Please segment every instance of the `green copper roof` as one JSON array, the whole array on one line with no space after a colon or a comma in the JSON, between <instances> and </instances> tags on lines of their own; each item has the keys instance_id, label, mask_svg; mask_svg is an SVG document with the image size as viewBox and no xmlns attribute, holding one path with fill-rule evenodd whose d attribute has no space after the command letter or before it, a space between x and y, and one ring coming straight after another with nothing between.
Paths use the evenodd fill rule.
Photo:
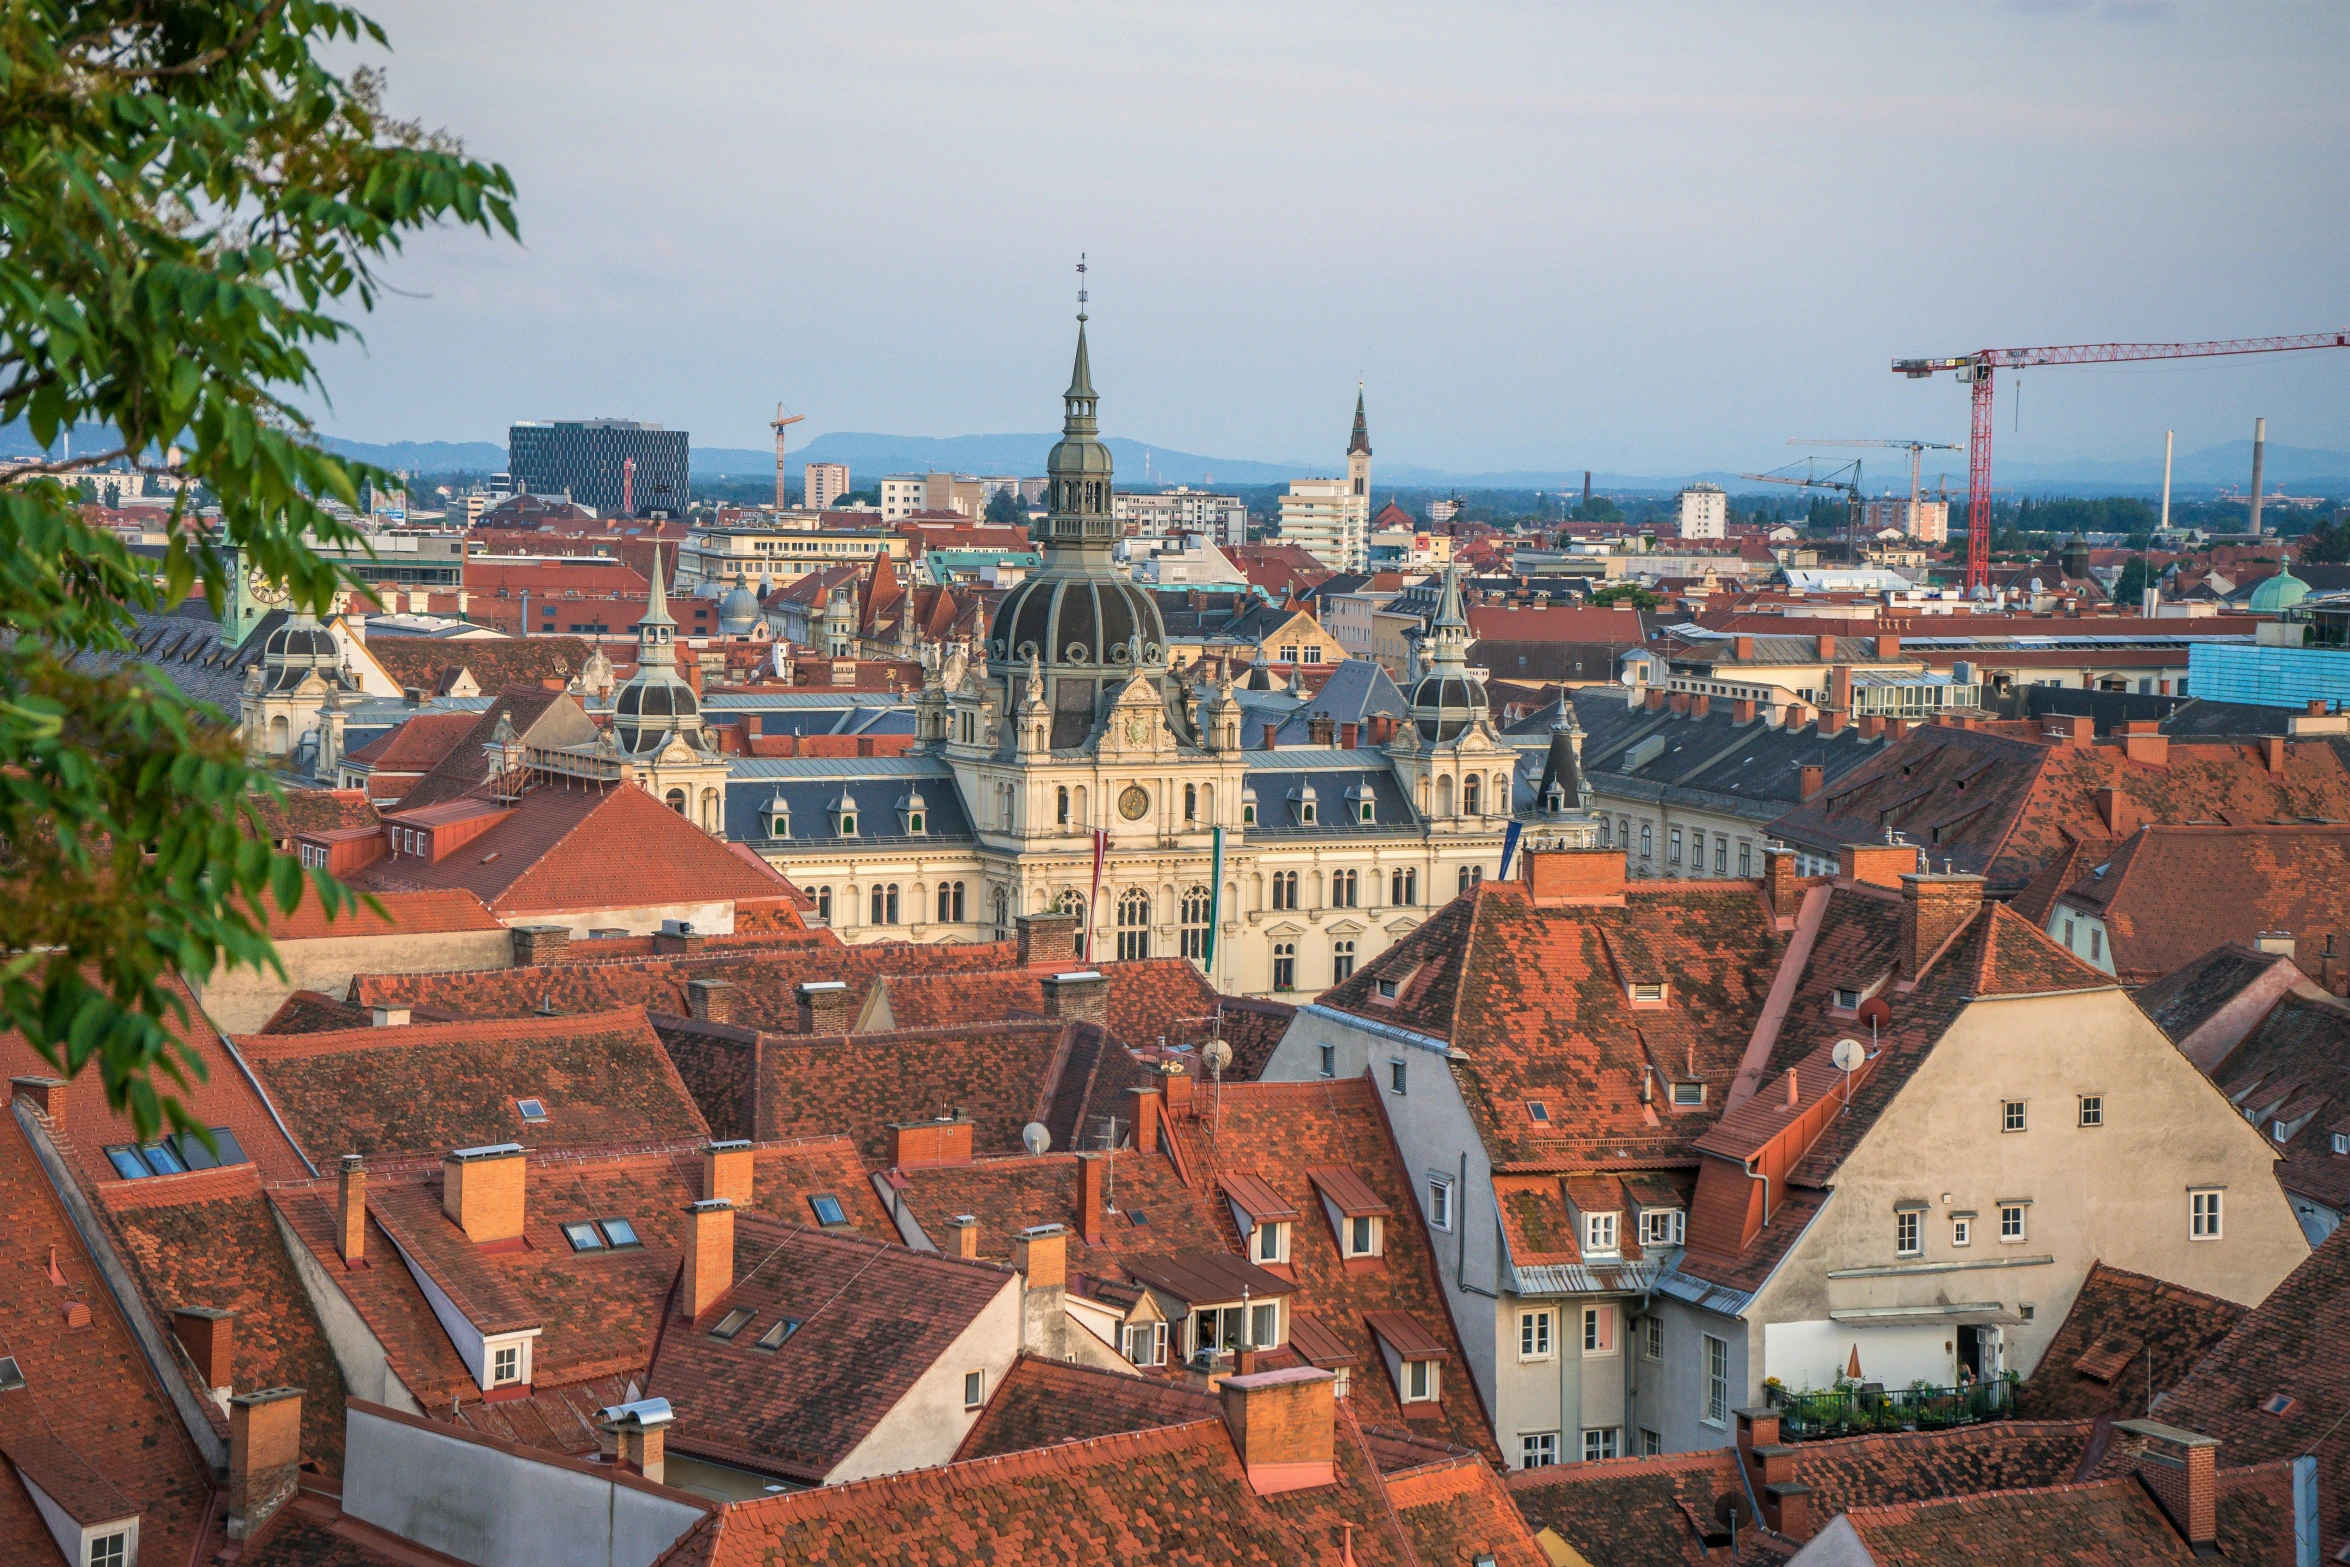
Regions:
<instances>
[{"instance_id":1,"label":"green copper roof","mask_svg":"<svg viewBox=\"0 0 2350 1567\"><path fill-rule=\"evenodd\" d=\"M1064 395L1069 400L1084 399L1090 402L1097 397L1090 380L1090 369L1085 330L1085 316L1079 316L1079 332L1076 346L1071 383Z\"/></svg>"},{"instance_id":2,"label":"green copper roof","mask_svg":"<svg viewBox=\"0 0 2350 1567\"><path fill-rule=\"evenodd\" d=\"M2287 565L2276 574L2258 583L2250 594L2249 607L2256 612L2274 612L2290 608L2302 602L2310 591L2308 584L2291 572Z\"/></svg>"}]
</instances>

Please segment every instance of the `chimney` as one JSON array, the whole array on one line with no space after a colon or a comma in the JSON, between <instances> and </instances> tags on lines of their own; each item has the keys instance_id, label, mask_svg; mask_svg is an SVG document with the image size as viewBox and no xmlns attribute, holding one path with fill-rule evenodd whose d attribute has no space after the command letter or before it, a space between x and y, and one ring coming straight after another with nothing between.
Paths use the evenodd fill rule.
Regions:
<instances>
[{"instance_id":1,"label":"chimney","mask_svg":"<svg viewBox=\"0 0 2350 1567\"><path fill-rule=\"evenodd\" d=\"M1897 954L1900 980L1915 982L1928 959L1982 908L1984 877L1974 875L1918 873L1900 877L1903 900L1899 916Z\"/></svg>"},{"instance_id":2,"label":"chimney","mask_svg":"<svg viewBox=\"0 0 2350 1567\"><path fill-rule=\"evenodd\" d=\"M1335 1483L1335 1378L1330 1371L1306 1366L1227 1377L1219 1386L1225 1423L1252 1490L1261 1496Z\"/></svg>"},{"instance_id":3,"label":"chimney","mask_svg":"<svg viewBox=\"0 0 2350 1567\"><path fill-rule=\"evenodd\" d=\"M239 1541L251 1538L296 1491L299 1475L302 1389L289 1387L263 1390L229 1399L228 1536Z\"/></svg>"},{"instance_id":4,"label":"chimney","mask_svg":"<svg viewBox=\"0 0 2350 1567\"><path fill-rule=\"evenodd\" d=\"M1786 704L1782 724L1783 728L1792 730L1801 728L1808 720L1806 705L1799 701Z\"/></svg>"},{"instance_id":5,"label":"chimney","mask_svg":"<svg viewBox=\"0 0 2350 1567\"><path fill-rule=\"evenodd\" d=\"M1536 849L1520 848L1529 898L1539 907L1562 907L1624 897L1626 889L1626 851L1618 848Z\"/></svg>"},{"instance_id":6,"label":"chimney","mask_svg":"<svg viewBox=\"0 0 2350 1567\"><path fill-rule=\"evenodd\" d=\"M2284 770L2287 752L2285 738L2271 736L2262 738L2261 745L2266 771L2272 775L2281 775Z\"/></svg>"},{"instance_id":7,"label":"chimney","mask_svg":"<svg viewBox=\"0 0 2350 1567\"><path fill-rule=\"evenodd\" d=\"M1753 723L1757 715L1756 703L1750 698L1737 698L1732 702L1732 714L1734 724L1741 727Z\"/></svg>"},{"instance_id":8,"label":"chimney","mask_svg":"<svg viewBox=\"0 0 2350 1567\"><path fill-rule=\"evenodd\" d=\"M1691 703L1690 694L1684 691L1675 691L1669 695L1668 706L1677 715L1684 715L1688 713Z\"/></svg>"},{"instance_id":9,"label":"chimney","mask_svg":"<svg viewBox=\"0 0 2350 1567\"><path fill-rule=\"evenodd\" d=\"M689 1223L685 1247L681 1300L689 1319L697 1319L732 1286L734 1204L722 1198L700 1200L686 1207Z\"/></svg>"},{"instance_id":10,"label":"chimney","mask_svg":"<svg viewBox=\"0 0 2350 1567\"><path fill-rule=\"evenodd\" d=\"M2161 733L2158 722L2149 720L2132 720L2123 725L2125 753L2131 761L2157 766L2167 766L2169 738Z\"/></svg>"},{"instance_id":11,"label":"chimney","mask_svg":"<svg viewBox=\"0 0 2350 1567\"><path fill-rule=\"evenodd\" d=\"M26 1103L53 1122L63 1118L68 1079L44 1076L19 1076L11 1079L13 1100Z\"/></svg>"},{"instance_id":12,"label":"chimney","mask_svg":"<svg viewBox=\"0 0 2350 1567\"><path fill-rule=\"evenodd\" d=\"M1748 635L1735 636L1733 643L1733 659L1738 662L1750 662L1754 655L1754 638Z\"/></svg>"},{"instance_id":13,"label":"chimney","mask_svg":"<svg viewBox=\"0 0 2350 1567\"><path fill-rule=\"evenodd\" d=\"M1076 915L1055 913L1018 916L1016 920L1019 962L1024 967L1065 964L1076 961L1079 921Z\"/></svg>"},{"instance_id":14,"label":"chimney","mask_svg":"<svg viewBox=\"0 0 2350 1567\"><path fill-rule=\"evenodd\" d=\"M379 1028L408 1026L411 1021L411 1010L408 1006L380 1004L370 1008L370 1022L372 1027Z\"/></svg>"},{"instance_id":15,"label":"chimney","mask_svg":"<svg viewBox=\"0 0 2350 1567\"><path fill-rule=\"evenodd\" d=\"M857 1002L846 982L836 981L802 981L797 988L800 1032L807 1034L849 1033L856 1022Z\"/></svg>"},{"instance_id":16,"label":"chimney","mask_svg":"<svg viewBox=\"0 0 2350 1567\"><path fill-rule=\"evenodd\" d=\"M1819 764L1803 764L1799 770L1799 803L1808 803L1822 792L1824 785L1824 767Z\"/></svg>"},{"instance_id":17,"label":"chimney","mask_svg":"<svg viewBox=\"0 0 2350 1567\"><path fill-rule=\"evenodd\" d=\"M1796 1109L1800 1101L1800 1083L1797 1068L1790 1066L1784 1074L1785 1100L1785 1108L1791 1110Z\"/></svg>"},{"instance_id":18,"label":"chimney","mask_svg":"<svg viewBox=\"0 0 2350 1567\"><path fill-rule=\"evenodd\" d=\"M1834 709L1840 715L1850 715L1853 705L1853 671L1849 664L1840 664L1833 667L1830 673L1831 683L1831 697L1827 706Z\"/></svg>"},{"instance_id":19,"label":"chimney","mask_svg":"<svg viewBox=\"0 0 2350 1567\"><path fill-rule=\"evenodd\" d=\"M2090 749L2094 739L2094 726L2092 717L2082 715L2050 714L2044 725L2043 738L2055 739L2060 746L2075 749Z\"/></svg>"},{"instance_id":20,"label":"chimney","mask_svg":"<svg viewBox=\"0 0 2350 1567\"><path fill-rule=\"evenodd\" d=\"M1655 712L1663 710L1666 703L1666 694L1660 689L1651 687L1646 690L1645 706L1648 711Z\"/></svg>"},{"instance_id":21,"label":"chimney","mask_svg":"<svg viewBox=\"0 0 2350 1567\"><path fill-rule=\"evenodd\" d=\"M1272 722L1266 722L1262 725L1263 749L1269 751L1277 749L1277 733L1278 725Z\"/></svg>"},{"instance_id":22,"label":"chimney","mask_svg":"<svg viewBox=\"0 0 2350 1567\"><path fill-rule=\"evenodd\" d=\"M1836 652L1835 645L1836 639L1833 634L1823 633L1816 636L1816 657L1823 663L1834 659Z\"/></svg>"},{"instance_id":23,"label":"chimney","mask_svg":"<svg viewBox=\"0 0 2350 1567\"><path fill-rule=\"evenodd\" d=\"M342 1155L339 1177L337 1249L347 1268L365 1265L365 1229L367 1172L363 1156L355 1152Z\"/></svg>"},{"instance_id":24,"label":"chimney","mask_svg":"<svg viewBox=\"0 0 2350 1567\"><path fill-rule=\"evenodd\" d=\"M1848 710L1840 708L1822 709L1818 726L1818 735L1823 738L1831 738L1841 733L1845 726Z\"/></svg>"},{"instance_id":25,"label":"chimney","mask_svg":"<svg viewBox=\"0 0 2350 1567\"><path fill-rule=\"evenodd\" d=\"M1013 1267L1024 1277L1026 1288L1033 1290L1064 1287L1066 1281L1066 1227L1055 1224L1024 1227L1014 1240Z\"/></svg>"},{"instance_id":26,"label":"chimney","mask_svg":"<svg viewBox=\"0 0 2350 1567\"><path fill-rule=\"evenodd\" d=\"M1893 890L1900 889L1903 877L1918 871L1920 866L1919 852L1914 846L1903 844L1846 844L1840 849L1838 875L1846 880Z\"/></svg>"},{"instance_id":27,"label":"chimney","mask_svg":"<svg viewBox=\"0 0 2350 1567\"><path fill-rule=\"evenodd\" d=\"M1084 970L1043 976L1041 980L1043 1011L1048 1018L1101 1024L1105 1022L1108 984L1107 977L1095 970Z\"/></svg>"},{"instance_id":28,"label":"chimney","mask_svg":"<svg viewBox=\"0 0 2350 1567\"><path fill-rule=\"evenodd\" d=\"M2120 789L2108 786L2097 789L2093 796L2097 812L2111 834L2116 837L2126 836L2136 829L2134 808L2128 796Z\"/></svg>"},{"instance_id":29,"label":"chimney","mask_svg":"<svg viewBox=\"0 0 2350 1567\"><path fill-rule=\"evenodd\" d=\"M740 1207L751 1207L754 1184L754 1159L752 1142L738 1139L711 1142L704 1147L702 1161L703 1199L721 1199Z\"/></svg>"},{"instance_id":30,"label":"chimney","mask_svg":"<svg viewBox=\"0 0 2350 1567\"><path fill-rule=\"evenodd\" d=\"M1336 742L1336 722L1325 713L1317 712L1308 717L1308 734L1309 744L1319 747L1332 747Z\"/></svg>"},{"instance_id":31,"label":"chimney","mask_svg":"<svg viewBox=\"0 0 2350 1567\"><path fill-rule=\"evenodd\" d=\"M1764 886L1769 907L1775 920L1793 921L1802 897L1802 891L1797 873L1797 851L1783 847L1765 846L1764 851Z\"/></svg>"},{"instance_id":32,"label":"chimney","mask_svg":"<svg viewBox=\"0 0 2350 1567\"><path fill-rule=\"evenodd\" d=\"M445 1215L458 1224L475 1245L521 1238L524 1229L526 1160L523 1147L515 1142L456 1150L444 1156L442 1205Z\"/></svg>"},{"instance_id":33,"label":"chimney","mask_svg":"<svg viewBox=\"0 0 2350 1567\"><path fill-rule=\"evenodd\" d=\"M192 1359L204 1384L217 1399L230 1395L233 1379L233 1346L235 1313L211 1308L186 1306L171 1309L173 1333Z\"/></svg>"},{"instance_id":34,"label":"chimney","mask_svg":"<svg viewBox=\"0 0 2350 1567\"><path fill-rule=\"evenodd\" d=\"M512 961L514 966L533 966L561 961L566 955L571 933L567 926L543 924L512 927L510 934L512 945Z\"/></svg>"},{"instance_id":35,"label":"chimney","mask_svg":"<svg viewBox=\"0 0 2350 1567\"><path fill-rule=\"evenodd\" d=\"M1193 1102L1193 1088L1196 1080L1181 1062L1168 1061L1161 1064L1160 1069L1164 1099L1164 1112L1171 1124L1189 1115Z\"/></svg>"},{"instance_id":36,"label":"chimney","mask_svg":"<svg viewBox=\"0 0 2350 1567\"><path fill-rule=\"evenodd\" d=\"M2297 939L2291 932L2282 930L2263 930L2256 933L2253 945L2257 952L2270 955L2281 955L2288 958L2297 958Z\"/></svg>"},{"instance_id":37,"label":"chimney","mask_svg":"<svg viewBox=\"0 0 2350 1567\"><path fill-rule=\"evenodd\" d=\"M653 934L651 943L654 954L662 956L682 956L700 951L705 944L706 937L692 928L689 922L678 920L665 920L663 929Z\"/></svg>"},{"instance_id":38,"label":"chimney","mask_svg":"<svg viewBox=\"0 0 2350 1567\"><path fill-rule=\"evenodd\" d=\"M1143 1083L1129 1088L1128 1093L1132 1102L1131 1123L1134 1149L1139 1153L1148 1154L1156 1151L1159 1109L1159 1089L1155 1084Z\"/></svg>"},{"instance_id":39,"label":"chimney","mask_svg":"<svg viewBox=\"0 0 2350 1567\"><path fill-rule=\"evenodd\" d=\"M974 1126L969 1117L958 1114L924 1121L892 1124L892 1165L899 1168L913 1168L968 1165L972 1162Z\"/></svg>"},{"instance_id":40,"label":"chimney","mask_svg":"<svg viewBox=\"0 0 2350 1567\"><path fill-rule=\"evenodd\" d=\"M1339 745L1341 749L1350 750L1359 748L1361 728L1360 723L1349 722L1339 725Z\"/></svg>"},{"instance_id":41,"label":"chimney","mask_svg":"<svg viewBox=\"0 0 2350 1567\"><path fill-rule=\"evenodd\" d=\"M730 981L714 978L694 978L688 980L685 987L688 1012L691 1017L710 1022L733 1023L738 1020L739 997L735 986Z\"/></svg>"},{"instance_id":42,"label":"chimney","mask_svg":"<svg viewBox=\"0 0 2350 1567\"><path fill-rule=\"evenodd\" d=\"M2114 1428L2140 1444L2137 1460L2137 1476L2153 1494L2194 1555L2217 1555L2216 1480L2217 1439L2148 1419L2117 1421Z\"/></svg>"},{"instance_id":43,"label":"chimney","mask_svg":"<svg viewBox=\"0 0 2350 1567\"><path fill-rule=\"evenodd\" d=\"M949 1226L955 1233L954 1255L966 1260L978 1258L979 1223L974 1215L965 1214L953 1217L949 1222Z\"/></svg>"},{"instance_id":44,"label":"chimney","mask_svg":"<svg viewBox=\"0 0 2350 1567\"><path fill-rule=\"evenodd\" d=\"M1710 712L1711 699L1710 694L1696 694L1689 707L1690 716L1696 719L1706 718Z\"/></svg>"},{"instance_id":45,"label":"chimney","mask_svg":"<svg viewBox=\"0 0 2350 1567\"><path fill-rule=\"evenodd\" d=\"M1107 1179L1111 1154L1104 1152L1078 1153L1079 1169L1078 1217L1080 1237L1087 1246L1099 1245L1103 1237Z\"/></svg>"},{"instance_id":46,"label":"chimney","mask_svg":"<svg viewBox=\"0 0 2350 1567\"><path fill-rule=\"evenodd\" d=\"M1880 660L1892 660L1898 658L1900 653L1900 636L1896 633L1878 633L1875 639L1876 657Z\"/></svg>"},{"instance_id":47,"label":"chimney","mask_svg":"<svg viewBox=\"0 0 2350 1567\"><path fill-rule=\"evenodd\" d=\"M653 1483L665 1485L665 1431L674 1416L665 1399L648 1399L604 1411L612 1417L600 1427L612 1442L614 1465L623 1472L636 1474Z\"/></svg>"},{"instance_id":48,"label":"chimney","mask_svg":"<svg viewBox=\"0 0 2350 1567\"><path fill-rule=\"evenodd\" d=\"M1864 741L1874 741L1883 737L1886 729L1886 719L1880 715L1872 714L1860 717L1857 722L1858 733Z\"/></svg>"}]
</instances>

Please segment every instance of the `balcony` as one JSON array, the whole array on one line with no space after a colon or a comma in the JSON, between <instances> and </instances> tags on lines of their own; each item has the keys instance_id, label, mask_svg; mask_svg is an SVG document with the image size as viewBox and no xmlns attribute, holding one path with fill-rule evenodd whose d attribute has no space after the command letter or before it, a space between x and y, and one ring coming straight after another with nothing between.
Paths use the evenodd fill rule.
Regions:
<instances>
[{"instance_id":1,"label":"balcony","mask_svg":"<svg viewBox=\"0 0 2350 1567\"><path fill-rule=\"evenodd\" d=\"M2014 1383L2003 1378L1956 1387L1915 1386L1889 1390L1870 1384L1797 1392L1765 1383L1766 1406L1779 1411L1781 1440L1794 1441L1877 1433L1945 1429L2012 1417Z\"/></svg>"}]
</instances>

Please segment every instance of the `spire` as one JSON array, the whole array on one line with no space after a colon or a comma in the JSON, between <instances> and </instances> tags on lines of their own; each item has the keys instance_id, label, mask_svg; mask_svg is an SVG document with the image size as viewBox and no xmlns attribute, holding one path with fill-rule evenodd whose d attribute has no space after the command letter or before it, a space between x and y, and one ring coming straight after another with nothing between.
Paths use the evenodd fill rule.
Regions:
<instances>
[{"instance_id":1,"label":"spire","mask_svg":"<svg viewBox=\"0 0 2350 1567\"><path fill-rule=\"evenodd\" d=\"M666 610L666 596L660 546L656 539L653 552L653 568L648 601L648 610L639 625L676 625Z\"/></svg>"},{"instance_id":2,"label":"spire","mask_svg":"<svg viewBox=\"0 0 2350 1567\"><path fill-rule=\"evenodd\" d=\"M1361 383L1358 381L1358 398L1349 445L1347 449L1349 455L1369 456L1373 453L1368 440L1365 407Z\"/></svg>"},{"instance_id":3,"label":"spire","mask_svg":"<svg viewBox=\"0 0 2350 1567\"><path fill-rule=\"evenodd\" d=\"M1460 595L1457 566L1448 564L1445 571L1440 599L1432 625L1436 629L1457 627L1465 630L1467 625Z\"/></svg>"},{"instance_id":4,"label":"spire","mask_svg":"<svg viewBox=\"0 0 2350 1567\"><path fill-rule=\"evenodd\" d=\"M1457 565L1447 564L1439 602L1426 639L1432 673L1458 677L1465 668L1469 636L1461 595Z\"/></svg>"},{"instance_id":5,"label":"spire","mask_svg":"<svg viewBox=\"0 0 2350 1567\"><path fill-rule=\"evenodd\" d=\"M1559 716L1550 731L1550 744L1543 775L1534 796L1538 813L1554 816L1582 809L1587 802L1580 766L1580 746L1583 738L1571 699L1562 693Z\"/></svg>"},{"instance_id":6,"label":"spire","mask_svg":"<svg viewBox=\"0 0 2350 1567\"><path fill-rule=\"evenodd\" d=\"M1085 315L1081 313L1071 381L1065 393L1066 415L1065 432L1077 433L1081 427L1077 422L1082 416L1088 428L1092 422L1092 403L1097 397L1090 380L1089 358L1085 330Z\"/></svg>"}]
</instances>

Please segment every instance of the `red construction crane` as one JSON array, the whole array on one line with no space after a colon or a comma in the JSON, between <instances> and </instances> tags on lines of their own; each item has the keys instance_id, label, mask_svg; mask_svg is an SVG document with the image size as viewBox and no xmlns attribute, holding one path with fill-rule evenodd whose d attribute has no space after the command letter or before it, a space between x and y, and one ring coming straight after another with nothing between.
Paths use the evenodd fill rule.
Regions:
<instances>
[{"instance_id":1,"label":"red construction crane","mask_svg":"<svg viewBox=\"0 0 2350 1567\"><path fill-rule=\"evenodd\" d=\"M1960 382L1972 384L1967 591L1988 586L1989 566L1994 370L2090 363L2205 357L2309 349L2350 347L2350 330L2330 333L2177 343L2115 343L1985 350L1958 357L1893 360L1891 369L1912 379L1928 378L1942 369L1955 371Z\"/></svg>"}]
</instances>

